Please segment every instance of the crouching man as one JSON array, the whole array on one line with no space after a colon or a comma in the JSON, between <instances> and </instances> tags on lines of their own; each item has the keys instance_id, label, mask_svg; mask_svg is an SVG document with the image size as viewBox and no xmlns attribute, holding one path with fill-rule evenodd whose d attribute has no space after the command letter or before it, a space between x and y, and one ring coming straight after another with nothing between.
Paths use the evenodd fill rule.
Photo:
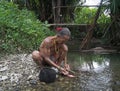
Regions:
<instances>
[{"instance_id":1,"label":"crouching man","mask_svg":"<svg viewBox=\"0 0 120 91\"><path fill-rule=\"evenodd\" d=\"M40 46L38 52L37 50L33 51L32 56L33 60L41 67L54 67L58 69L61 73L67 76L71 76L71 77L73 76L69 74L70 67L69 66L67 63L67 56L68 48L66 44L65 46L65 41L66 43L69 39L71 35L70 30L67 28L59 28L59 31L55 34L57 35L51 36L50 36L44 39ZM62 63L64 63L64 66L61 66Z\"/></svg>"}]
</instances>

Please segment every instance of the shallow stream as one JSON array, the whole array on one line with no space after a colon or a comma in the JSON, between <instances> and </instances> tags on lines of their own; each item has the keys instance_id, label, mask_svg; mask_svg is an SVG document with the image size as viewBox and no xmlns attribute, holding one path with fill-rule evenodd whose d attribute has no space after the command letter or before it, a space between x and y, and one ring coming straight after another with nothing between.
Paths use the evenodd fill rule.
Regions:
<instances>
[{"instance_id":1,"label":"shallow stream","mask_svg":"<svg viewBox=\"0 0 120 91\"><path fill-rule=\"evenodd\" d=\"M71 65L73 66L72 68L80 71L79 78L77 82L75 82L80 84L78 87L76 84L76 88L79 87L80 87L81 91L120 91L120 54L93 54L89 53L85 54L79 53L70 53L69 56L69 60L71 61Z\"/></svg>"},{"instance_id":2,"label":"shallow stream","mask_svg":"<svg viewBox=\"0 0 120 91\"><path fill-rule=\"evenodd\" d=\"M39 68L36 65L32 60L31 58L31 54L22 54L1 56L0 59L0 91L120 91L120 54L101 54L85 53L73 52L69 52L68 57L69 63L71 67L71 68L75 73L76 77L74 78L62 77L60 76L56 81L56 82L50 84L46 84L42 82L39 81L38 76L39 72Z\"/></svg>"}]
</instances>

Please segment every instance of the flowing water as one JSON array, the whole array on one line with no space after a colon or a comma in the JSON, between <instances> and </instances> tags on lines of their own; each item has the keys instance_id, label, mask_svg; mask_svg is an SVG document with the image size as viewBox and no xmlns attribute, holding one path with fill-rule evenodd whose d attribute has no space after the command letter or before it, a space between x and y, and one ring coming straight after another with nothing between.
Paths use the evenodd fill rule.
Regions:
<instances>
[{"instance_id":1,"label":"flowing water","mask_svg":"<svg viewBox=\"0 0 120 91\"><path fill-rule=\"evenodd\" d=\"M85 53L73 52L69 52L68 57L69 63L71 67L71 68L75 73L76 78L70 78L62 76L59 76L56 81L56 82L50 84L46 84L42 82L39 81L38 76L39 72L39 68L36 65L32 60L31 57L31 53L30 55L26 54L22 54L12 55L2 56L0 59L0 91L120 91L120 54L101 54Z\"/></svg>"},{"instance_id":2,"label":"flowing water","mask_svg":"<svg viewBox=\"0 0 120 91\"><path fill-rule=\"evenodd\" d=\"M74 67L71 67L79 71L80 71L79 78L77 82L78 83L81 85L77 86L76 84L76 88L79 87L80 87L81 91L120 91L120 54L93 54L89 53L85 54L75 53L70 53L69 56L69 60L70 60L72 64L70 64Z\"/></svg>"}]
</instances>

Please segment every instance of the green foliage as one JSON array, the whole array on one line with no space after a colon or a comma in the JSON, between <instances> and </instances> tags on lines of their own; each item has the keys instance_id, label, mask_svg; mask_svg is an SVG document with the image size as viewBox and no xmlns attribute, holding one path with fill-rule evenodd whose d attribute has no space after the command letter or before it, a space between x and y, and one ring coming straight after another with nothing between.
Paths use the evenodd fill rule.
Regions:
<instances>
[{"instance_id":1,"label":"green foliage","mask_svg":"<svg viewBox=\"0 0 120 91\"><path fill-rule=\"evenodd\" d=\"M0 50L3 51L7 52L16 51L26 50L29 51L34 49L37 48L43 39L44 38L49 35L50 35L54 34L48 28L48 26L46 22L44 23L40 22L36 17L33 12L29 11L25 9L21 10L18 9L17 5L16 5L11 2L10 3L3 1L1 1L0 4L0 45Z\"/></svg>"},{"instance_id":2,"label":"green foliage","mask_svg":"<svg viewBox=\"0 0 120 91\"><path fill-rule=\"evenodd\" d=\"M75 23L80 24L93 24L94 18L95 20L95 15L97 11L97 8L88 8L86 7L82 8L84 7L80 8L77 7L75 10L75 15L76 15L75 19ZM105 12L106 8L104 7L103 6L99 17L97 21L97 25L98 24L95 29L94 33L94 37L102 37L102 35L104 32L106 28L106 26L108 26L111 21L110 16L108 16ZM76 35L81 35L79 33Z\"/></svg>"},{"instance_id":3,"label":"green foliage","mask_svg":"<svg viewBox=\"0 0 120 91\"><path fill-rule=\"evenodd\" d=\"M75 19L75 23L82 24L89 24L93 23L94 18L97 11L97 8L76 8L75 11L75 15L76 15ZM103 13L102 13L99 18L98 21L99 24L105 24L110 22L110 17L106 15ZM104 12L104 11L103 10L103 12Z\"/></svg>"},{"instance_id":4,"label":"green foliage","mask_svg":"<svg viewBox=\"0 0 120 91\"><path fill-rule=\"evenodd\" d=\"M75 15L76 15L75 19L75 23L82 24L88 24L92 23L92 22L94 18L95 12L96 14L96 9L84 8L76 8L75 11Z\"/></svg>"}]
</instances>

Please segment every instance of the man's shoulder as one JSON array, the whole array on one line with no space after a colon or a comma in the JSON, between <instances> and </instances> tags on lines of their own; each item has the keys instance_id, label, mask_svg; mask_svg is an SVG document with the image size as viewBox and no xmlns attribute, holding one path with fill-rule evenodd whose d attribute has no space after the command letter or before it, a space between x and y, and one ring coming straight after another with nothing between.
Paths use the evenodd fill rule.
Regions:
<instances>
[{"instance_id":1,"label":"man's shoulder","mask_svg":"<svg viewBox=\"0 0 120 91\"><path fill-rule=\"evenodd\" d=\"M68 51L68 46L65 44L63 44L62 47L64 51Z\"/></svg>"},{"instance_id":2,"label":"man's shoulder","mask_svg":"<svg viewBox=\"0 0 120 91\"><path fill-rule=\"evenodd\" d=\"M46 37L44 40L45 43L51 43L53 38L53 36L48 36L50 37Z\"/></svg>"},{"instance_id":3,"label":"man's shoulder","mask_svg":"<svg viewBox=\"0 0 120 91\"><path fill-rule=\"evenodd\" d=\"M53 39L51 35L50 37L46 37L43 41L42 40L41 47L46 47L47 45L48 48L52 46L51 43L52 45L52 39Z\"/></svg>"}]
</instances>

